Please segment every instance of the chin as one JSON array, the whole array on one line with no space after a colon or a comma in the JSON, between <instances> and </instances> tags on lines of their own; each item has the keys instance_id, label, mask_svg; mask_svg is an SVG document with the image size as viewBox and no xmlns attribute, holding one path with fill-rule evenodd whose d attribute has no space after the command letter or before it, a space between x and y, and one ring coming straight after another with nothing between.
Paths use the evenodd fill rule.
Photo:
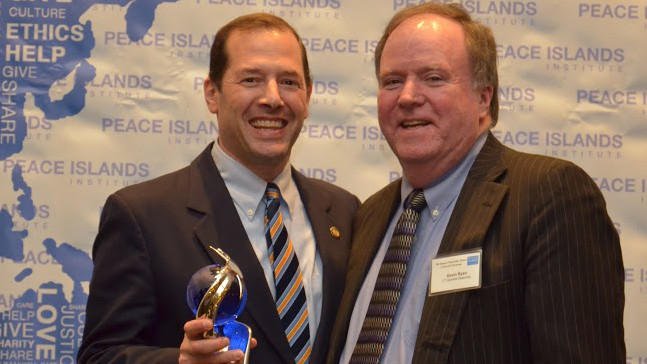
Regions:
<instances>
[{"instance_id":1,"label":"chin","mask_svg":"<svg viewBox=\"0 0 647 364\"><path fill-rule=\"evenodd\" d=\"M419 163L431 159L437 153L433 150L428 149L416 148L405 147L403 148L396 148L395 154L397 155L399 160L408 162L409 163Z\"/></svg>"},{"instance_id":2,"label":"chin","mask_svg":"<svg viewBox=\"0 0 647 364\"><path fill-rule=\"evenodd\" d=\"M289 157L289 152L287 152L283 149L279 150L271 149L264 149L262 150L257 150L255 154L256 154L257 158L268 161L281 161Z\"/></svg>"}]
</instances>

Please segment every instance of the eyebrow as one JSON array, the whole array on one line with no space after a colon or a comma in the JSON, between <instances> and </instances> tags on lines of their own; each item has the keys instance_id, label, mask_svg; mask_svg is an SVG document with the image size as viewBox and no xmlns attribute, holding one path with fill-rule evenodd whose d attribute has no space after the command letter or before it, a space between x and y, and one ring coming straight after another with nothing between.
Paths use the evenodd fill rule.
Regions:
<instances>
[{"instance_id":1,"label":"eyebrow","mask_svg":"<svg viewBox=\"0 0 647 364\"><path fill-rule=\"evenodd\" d=\"M248 67L249 68L243 68L236 71L237 74L256 73L260 73L262 72L261 69Z\"/></svg>"},{"instance_id":2,"label":"eyebrow","mask_svg":"<svg viewBox=\"0 0 647 364\"><path fill-rule=\"evenodd\" d=\"M247 67L239 70L235 73L242 74L249 74L260 73L264 73L263 69L252 67ZM299 72L290 70L284 70L286 71L281 71L278 73L282 76L286 76L303 77Z\"/></svg>"},{"instance_id":3,"label":"eyebrow","mask_svg":"<svg viewBox=\"0 0 647 364\"><path fill-rule=\"evenodd\" d=\"M433 65L425 65L419 68L414 70L415 75L416 74L432 72L436 71L441 72L446 72L448 71L439 65L435 64ZM391 75L399 75L408 72L404 72L397 70L395 70L391 69L393 70L388 70L384 72L378 73L380 78Z\"/></svg>"}]
</instances>

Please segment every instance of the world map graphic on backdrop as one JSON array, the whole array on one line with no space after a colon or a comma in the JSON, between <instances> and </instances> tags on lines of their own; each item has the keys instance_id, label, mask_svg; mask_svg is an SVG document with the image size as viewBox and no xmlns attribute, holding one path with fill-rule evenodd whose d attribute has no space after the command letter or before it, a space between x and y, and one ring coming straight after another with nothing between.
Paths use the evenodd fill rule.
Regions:
<instances>
[{"instance_id":1,"label":"world map graphic on backdrop","mask_svg":"<svg viewBox=\"0 0 647 364\"><path fill-rule=\"evenodd\" d=\"M82 1L56 0L37 2L3 1L0 5L0 68L2 75L0 86L0 162L22 153L28 127L24 112L26 100L31 95L35 107L41 110L47 120L56 121L78 114L84 107L88 83L94 79L96 72L91 60L91 53L95 45L91 21L81 22L82 15L91 7L98 4L126 6L126 32L132 42L141 40L154 22L156 8L162 3L178 0L91 0ZM73 362L81 340L87 296L82 284L89 282L92 271L92 261L86 252L64 242L59 243L55 238L47 238L42 241L45 252L60 265L62 270L73 282L71 289L64 289L65 282L42 281L9 302L0 302L0 307L10 307L0 313L0 363L60 363ZM26 267L13 277L2 277L3 286L21 282L34 274L38 267L30 265L25 252L25 242L30 233L28 229L17 229L13 219L18 217L27 221L33 220L37 213L32 189L23 176L23 165L16 162L11 171L11 183L18 195L14 204L5 203L0 210L0 261L27 262ZM62 98L52 99L50 91L57 81L73 76L73 86ZM65 292L72 292L71 297L66 297Z\"/></svg>"},{"instance_id":2,"label":"world map graphic on backdrop","mask_svg":"<svg viewBox=\"0 0 647 364\"><path fill-rule=\"evenodd\" d=\"M108 193L186 166L218 133L216 117L204 106L203 89L214 31L229 20L250 12L265 12L281 16L300 31L314 79L308 119L295 146L292 164L307 176L328 181L365 198L403 174L377 123L374 51L387 20L399 9L431 0L21 0L0 0L0 364L72 363L82 337L92 265L90 255L99 217ZM628 364L647 364L647 325L647 261L645 211L647 203L647 171L641 167L647 145L647 72L644 66L647 48L641 46L647 33L647 0L562 1L558 0L440 0L462 3L473 16L492 28L498 43L500 121L492 132L501 142L518 150L571 160L590 174L605 196L608 211L621 236L625 272L625 335Z\"/></svg>"}]
</instances>

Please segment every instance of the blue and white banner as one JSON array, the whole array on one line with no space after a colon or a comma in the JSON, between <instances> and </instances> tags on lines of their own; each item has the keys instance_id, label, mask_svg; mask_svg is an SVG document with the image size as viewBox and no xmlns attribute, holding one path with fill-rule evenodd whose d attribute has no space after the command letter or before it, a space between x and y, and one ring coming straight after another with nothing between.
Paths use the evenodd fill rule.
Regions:
<instances>
[{"instance_id":1,"label":"blue and white banner","mask_svg":"<svg viewBox=\"0 0 647 364\"><path fill-rule=\"evenodd\" d=\"M234 17L261 10L283 17L299 31L309 54L314 81L310 113L295 149L293 162L304 174L340 185L364 198L402 174L376 122L376 84L373 67L373 52L384 26L394 12L421 1L405 0L4 0L0 1L0 303L0 363L72 363L80 343L92 264L90 250L106 195L122 187L146 180L187 165L217 134L217 123L204 105L202 82L207 73L210 43L217 28ZM507 145L525 151L573 160L592 176L606 197L609 211L620 234L626 270L625 329L629 363L647 364L647 327L641 322L647 315L647 168L643 167L647 150L647 1L625 0L588 1L462 0L463 5L478 19L493 28L498 43L501 116L493 133Z\"/></svg>"}]
</instances>

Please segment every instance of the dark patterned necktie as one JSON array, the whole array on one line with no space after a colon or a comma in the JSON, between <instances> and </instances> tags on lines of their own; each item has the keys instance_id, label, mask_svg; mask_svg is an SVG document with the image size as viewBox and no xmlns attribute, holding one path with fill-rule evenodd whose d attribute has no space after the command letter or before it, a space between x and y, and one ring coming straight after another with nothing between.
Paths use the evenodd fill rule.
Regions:
<instances>
[{"instance_id":1,"label":"dark patterned necktie","mask_svg":"<svg viewBox=\"0 0 647 364\"><path fill-rule=\"evenodd\" d=\"M416 189L409 194L405 200L404 209L396 225L387 251L379 271L375 286L365 319L350 361L351 364L358 364L379 363L383 350L389 334L393 318L396 312L399 298L405 280L410 253L420 215L426 204L423 190Z\"/></svg>"},{"instance_id":2,"label":"dark patterned necktie","mask_svg":"<svg viewBox=\"0 0 647 364\"><path fill-rule=\"evenodd\" d=\"M268 246L270 262L272 266L276 290L276 302L277 310L296 364L308 363L311 352L310 336L308 320L308 312L305 292L302 282L302 276L297 259L280 211L280 191L277 185L273 183L268 183L265 194L266 211L265 216L265 235Z\"/></svg>"}]
</instances>

